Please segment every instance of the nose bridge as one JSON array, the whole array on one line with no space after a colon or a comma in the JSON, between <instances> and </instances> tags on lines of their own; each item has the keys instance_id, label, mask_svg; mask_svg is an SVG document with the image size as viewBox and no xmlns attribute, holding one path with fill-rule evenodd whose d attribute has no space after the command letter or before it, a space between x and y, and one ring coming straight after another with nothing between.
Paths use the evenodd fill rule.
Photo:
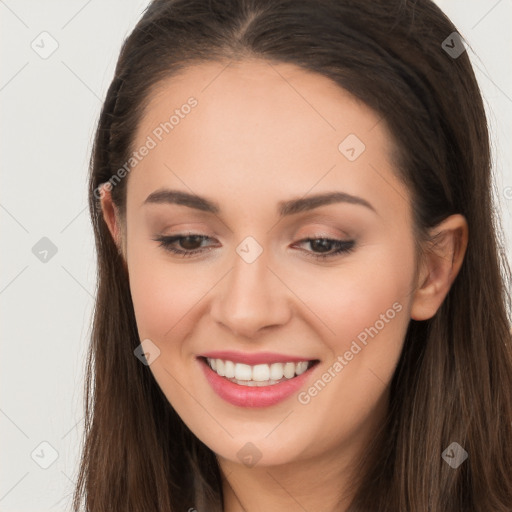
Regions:
<instances>
[{"instance_id":1,"label":"nose bridge","mask_svg":"<svg viewBox=\"0 0 512 512\"><path fill-rule=\"evenodd\" d=\"M215 320L223 324L236 334L250 337L261 328L282 323L286 321L288 314L286 304L286 289L267 267L269 263L268 253L253 237L247 237L238 246L232 260L232 269L226 277L221 287L218 288L212 308L212 315Z\"/></svg>"}]
</instances>

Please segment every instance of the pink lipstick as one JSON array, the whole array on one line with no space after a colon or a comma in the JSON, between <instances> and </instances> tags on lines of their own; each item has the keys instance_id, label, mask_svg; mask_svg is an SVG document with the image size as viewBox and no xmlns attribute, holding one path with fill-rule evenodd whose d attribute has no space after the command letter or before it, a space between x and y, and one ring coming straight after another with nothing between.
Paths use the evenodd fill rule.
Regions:
<instances>
[{"instance_id":1,"label":"pink lipstick","mask_svg":"<svg viewBox=\"0 0 512 512\"><path fill-rule=\"evenodd\" d=\"M315 360L305 372L290 379L285 379L280 383L263 386L252 386L240 385L221 376L211 369L206 359L212 354L212 358L227 359L236 362L253 365L258 364L270 364L274 362L295 362L306 361L306 359L277 354L262 353L251 355L240 355L240 353L226 352L212 352L207 355L198 357L198 361L207 380L215 392L223 399L236 406L253 408L270 406L283 401L298 391L306 382L314 371L319 361Z\"/></svg>"}]
</instances>

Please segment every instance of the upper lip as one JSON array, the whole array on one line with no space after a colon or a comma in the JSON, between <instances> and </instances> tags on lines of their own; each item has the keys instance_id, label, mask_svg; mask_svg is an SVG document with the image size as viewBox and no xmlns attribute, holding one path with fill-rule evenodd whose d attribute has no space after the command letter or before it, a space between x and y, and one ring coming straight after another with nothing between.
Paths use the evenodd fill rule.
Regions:
<instances>
[{"instance_id":1,"label":"upper lip","mask_svg":"<svg viewBox=\"0 0 512 512\"><path fill-rule=\"evenodd\" d=\"M228 360L237 363L241 363L249 365L280 363L306 361L317 360L305 357L288 355L276 353L265 352L253 353L230 351L212 351L210 352L201 354L199 357L204 357L212 359L217 359Z\"/></svg>"}]
</instances>

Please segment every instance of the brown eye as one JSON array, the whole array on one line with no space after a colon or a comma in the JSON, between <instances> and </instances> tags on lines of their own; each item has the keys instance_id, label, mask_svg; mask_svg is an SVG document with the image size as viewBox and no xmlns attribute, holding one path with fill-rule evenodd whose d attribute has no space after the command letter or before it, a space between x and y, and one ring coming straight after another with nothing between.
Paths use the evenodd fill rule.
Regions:
<instances>
[{"instance_id":1,"label":"brown eye","mask_svg":"<svg viewBox=\"0 0 512 512\"><path fill-rule=\"evenodd\" d=\"M167 251L183 257L187 257L210 250L212 247L201 247L201 242L211 239L207 235L190 234L186 235L160 236L152 239L161 243L159 244Z\"/></svg>"},{"instance_id":2,"label":"brown eye","mask_svg":"<svg viewBox=\"0 0 512 512\"><path fill-rule=\"evenodd\" d=\"M179 243L182 248L186 250L194 250L201 246L200 245L204 237L203 237L199 235L191 235L183 237L179 238Z\"/></svg>"},{"instance_id":3,"label":"brown eye","mask_svg":"<svg viewBox=\"0 0 512 512\"><path fill-rule=\"evenodd\" d=\"M323 239L315 239L310 241L310 245L313 250L321 252L321 253L328 252L331 250L333 244L333 240Z\"/></svg>"},{"instance_id":4,"label":"brown eye","mask_svg":"<svg viewBox=\"0 0 512 512\"><path fill-rule=\"evenodd\" d=\"M299 242L299 244L309 243L312 251L305 251L309 256L314 258L323 259L333 257L342 253L348 253L355 249L355 240L340 240L324 238L307 238Z\"/></svg>"}]
</instances>

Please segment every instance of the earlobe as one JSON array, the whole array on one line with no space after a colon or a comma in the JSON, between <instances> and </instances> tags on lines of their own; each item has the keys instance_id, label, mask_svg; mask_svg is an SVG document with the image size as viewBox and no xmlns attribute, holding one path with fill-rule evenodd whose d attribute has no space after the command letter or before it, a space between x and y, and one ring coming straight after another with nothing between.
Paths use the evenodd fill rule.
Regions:
<instances>
[{"instance_id":1,"label":"earlobe","mask_svg":"<svg viewBox=\"0 0 512 512\"><path fill-rule=\"evenodd\" d=\"M448 293L462 265L468 243L468 228L466 218L458 213L447 218L431 230L431 240L425 250L421 264L411 309L411 318L415 320L426 320L434 316Z\"/></svg>"}]
</instances>

